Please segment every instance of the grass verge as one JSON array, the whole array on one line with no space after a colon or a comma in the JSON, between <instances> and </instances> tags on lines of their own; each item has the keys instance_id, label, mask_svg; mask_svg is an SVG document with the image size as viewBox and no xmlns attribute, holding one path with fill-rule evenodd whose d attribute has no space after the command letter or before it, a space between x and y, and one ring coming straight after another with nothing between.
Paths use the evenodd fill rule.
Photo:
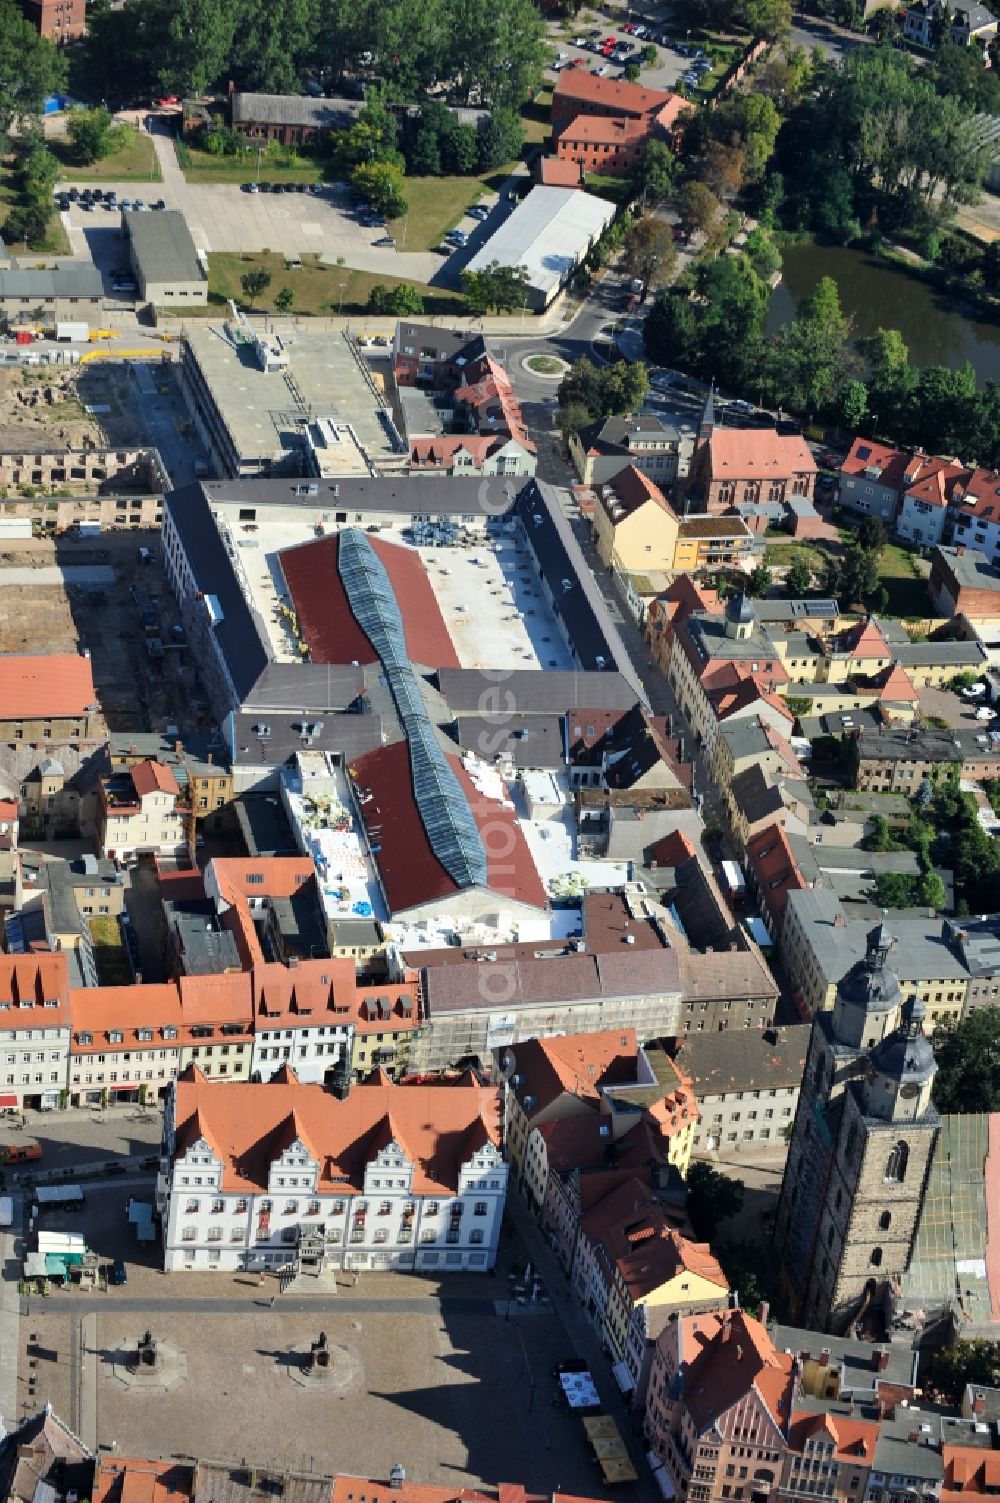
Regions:
<instances>
[{"instance_id":1,"label":"grass verge","mask_svg":"<svg viewBox=\"0 0 1000 1503\"><path fill-rule=\"evenodd\" d=\"M283 183L316 182L325 179L321 161L286 150L277 153L269 152L266 148L261 151L258 171L258 154L256 148L239 157L216 156L180 140L175 140L175 152L186 181L191 182L243 183L258 180Z\"/></svg>"},{"instance_id":2,"label":"grass verge","mask_svg":"<svg viewBox=\"0 0 1000 1503\"><path fill-rule=\"evenodd\" d=\"M209 294L218 304L231 297L243 306L247 303L241 287L241 278L250 269L259 267L269 271L272 279L266 293L255 302L254 311L275 312L274 299L284 286L290 287L295 295L291 315L312 315L337 316L340 310L353 316L366 311L368 297L374 285L382 285L391 290L400 285L413 285L424 301L424 311L429 314L465 314L465 301L459 294L393 277L345 267L322 265L316 256L302 256L302 270L287 270L283 257L272 252L244 253L209 253Z\"/></svg>"},{"instance_id":3,"label":"grass verge","mask_svg":"<svg viewBox=\"0 0 1000 1503\"><path fill-rule=\"evenodd\" d=\"M53 205L53 212L50 216L45 237L41 241L29 242L26 249L23 242L10 242L7 247L15 257L33 253L46 256L71 254L71 248L61 220ZM20 204L20 186L18 180L18 158L16 152L0 156L0 236L3 235L8 214Z\"/></svg>"},{"instance_id":4,"label":"grass verge","mask_svg":"<svg viewBox=\"0 0 1000 1503\"><path fill-rule=\"evenodd\" d=\"M62 182L117 182L130 181L160 182L162 177L152 138L144 132L136 130L130 141L121 149L92 164L81 163L77 158L70 140L65 137L53 137L47 143L60 164Z\"/></svg>"},{"instance_id":5,"label":"grass verge","mask_svg":"<svg viewBox=\"0 0 1000 1503\"><path fill-rule=\"evenodd\" d=\"M483 178L468 176L456 177L443 176L439 177L406 177L404 189L409 206L407 217L391 223L390 230L402 250L421 251L430 249L439 243L444 233L459 222L468 208L482 197L486 190Z\"/></svg>"}]
</instances>

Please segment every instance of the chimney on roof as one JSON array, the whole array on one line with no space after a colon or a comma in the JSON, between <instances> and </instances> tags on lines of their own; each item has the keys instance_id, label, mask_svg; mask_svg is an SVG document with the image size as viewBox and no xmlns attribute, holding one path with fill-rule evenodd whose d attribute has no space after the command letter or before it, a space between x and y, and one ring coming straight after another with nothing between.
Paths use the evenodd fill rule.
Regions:
<instances>
[{"instance_id":1,"label":"chimney on roof","mask_svg":"<svg viewBox=\"0 0 1000 1503\"><path fill-rule=\"evenodd\" d=\"M761 1303L758 1315L758 1319L761 1324L766 1327L767 1321L769 1317L770 1309L769 1301L766 1300Z\"/></svg>"},{"instance_id":2,"label":"chimney on roof","mask_svg":"<svg viewBox=\"0 0 1000 1503\"><path fill-rule=\"evenodd\" d=\"M731 1338L731 1315L728 1311L723 1315L721 1338L722 1343L727 1343Z\"/></svg>"},{"instance_id":3,"label":"chimney on roof","mask_svg":"<svg viewBox=\"0 0 1000 1503\"><path fill-rule=\"evenodd\" d=\"M183 743L179 740L174 741L174 750L176 754L181 754L183 750Z\"/></svg>"},{"instance_id":4,"label":"chimney on roof","mask_svg":"<svg viewBox=\"0 0 1000 1503\"><path fill-rule=\"evenodd\" d=\"M846 927L846 920L844 915L842 912L838 912L833 919L834 927L841 928Z\"/></svg>"},{"instance_id":5,"label":"chimney on roof","mask_svg":"<svg viewBox=\"0 0 1000 1503\"><path fill-rule=\"evenodd\" d=\"M887 1370L889 1359L889 1353L887 1349L879 1347L874 1347L872 1355L872 1365L875 1372L883 1372Z\"/></svg>"},{"instance_id":6,"label":"chimney on roof","mask_svg":"<svg viewBox=\"0 0 1000 1503\"><path fill-rule=\"evenodd\" d=\"M206 758L207 764L212 764L214 755L212 752L208 752Z\"/></svg>"},{"instance_id":7,"label":"chimney on roof","mask_svg":"<svg viewBox=\"0 0 1000 1503\"><path fill-rule=\"evenodd\" d=\"M819 1355L818 1364L819 1366L824 1367L828 1365L830 1357L830 1348L822 1348Z\"/></svg>"},{"instance_id":8,"label":"chimney on roof","mask_svg":"<svg viewBox=\"0 0 1000 1503\"><path fill-rule=\"evenodd\" d=\"M137 970L135 973L135 984L141 984L143 979L141 970Z\"/></svg>"},{"instance_id":9,"label":"chimney on roof","mask_svg":"<svg viewBox=\"0 0 1000 1503\"><path fill-rule=\"evenodd\" d=\"M289 955L287 962L288 969L296 969L299 965L299 957L294 955Z\"/></svg>"},{"instance_id":10,"label":"chimney on roof","mask_svg":"<svg viewBox=\"0 0 1000 1503\"><path fill-rule=\"evenodd\" d=\"M986 1411L986 1401L985 1394L981 1392L975 1392L972 1398L972 1410L974 1416L981 1417L985 1415Z\"/></svg>"}]
</instances>

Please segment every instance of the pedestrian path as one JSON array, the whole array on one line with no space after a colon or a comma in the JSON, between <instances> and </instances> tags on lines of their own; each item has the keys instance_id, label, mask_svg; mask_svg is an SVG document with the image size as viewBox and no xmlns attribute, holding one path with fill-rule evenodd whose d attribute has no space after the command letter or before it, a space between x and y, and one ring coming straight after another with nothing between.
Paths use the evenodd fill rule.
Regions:
<instances>
[{"instance_id":1,"label":"pedestrian path","mask_svg":"<svg viewBox=\"0 0 1000 1503\"><path fill-rule=\"evenodd\" d=\"M20 1347L19 1331L20 1301L18 1290L18 1272L22 1264L23 1242L22 1228L23 1204L21 1196L13 1196L13 1225L0 1233L0 1257L2 1261L2 1282L0 1286L0 1437L15 1428L19 1422L18 1405L18 1362Z\"/></svg>"}]
</instances>

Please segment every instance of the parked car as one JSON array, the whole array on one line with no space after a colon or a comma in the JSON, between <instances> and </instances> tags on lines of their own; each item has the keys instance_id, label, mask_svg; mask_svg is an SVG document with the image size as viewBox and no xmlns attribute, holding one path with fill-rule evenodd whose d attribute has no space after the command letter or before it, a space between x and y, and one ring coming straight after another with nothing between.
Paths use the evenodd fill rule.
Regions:
<instances>
[{"instance_id":1,"label":"parked car","mask_svg":"<svg viewBox=\"0 0 1000 1503\"><path fill-rule=\"evenodd\" d=\"M252 195L258 194L260 190L259 185L255 182L248 182L241 185L242 191Z\"/></svg>"},{"instance_id":2,"label":"parked car","mask_svg":"<svg viewBox=\"0 0 1000 1503\"><path fill-rule=\"evenodd\" d=\"M108 1283L118 1286L126 1285L127 1281L127 1271L123 1258L118 1258L112 1264L108 1265L107 1274Z\"/></svg>"},{"instance_id":3,"label":"parked car","mask_svg":"<svg viewBox=\"0 0 1000 1503\"><path fill-rule=\"evenodd\" d=\"M607 75L610 70L606 64L600 66L593 70L596 76L603 77Z\"/></svg>"},{"instance_id":4,"label":"parked car","mask_svg":"<svg viewBox=\"0 0 1000 1503\"><path fill-rule=\"evenodd\" d=\"M433 248L435 254L444 257L450 256L456 248L451 245L442 243Z\"/></svg>"},{"instance_id":5,"label":"parked car","mask_svg":"<svg viewBox=\"0 0 1000 1503\"><path fill-rule=\"evenodd\" d=\"M166 208L165 200L159 199L151 205L151 209L158 211L164 211Z\"/></svg>"},{"instance_id":6,"label":"parked car","mask_svg":"<svg viewBox=\"0 0 1000 1503\"><path fill-rule=\"evenodd\" d=\"M270 193L273 187L272 183L269 181L260 181L257 186L260 193Z\"/></svg>"},{"instance_id":7,"label":"parked car","mask_svg":"<svg viewBox=\"0 0 1000 1503\"><path fill-rule=\"evenodd\" d=\"M982 697L986 692L986 685L980 682L974 684L963 688L960 691L961 696L968 699L976 699Z\"/></svg>"},{"instance_id":8,"label":"parked car","mask_svg":"<svg viewBox=\"0 0 1000 1503\"><path fill-rule=\"evenodd\" d=\"M394 248L396 243L394 239L391 235L384 235L372 242L375 247Z\"/></svg>"},{"instance_id":9,"label":"parked car","mask_svg":"<svg viewBox=\"0 0 1000 1503\"><path fill-rule=\"evenodd\" d=\"M975 719L978 721L989 721L996 718L997 712L987 706L983 706L975 710Z\"/></svg>"},{"instance_id":10,"label":"parked car","mask_svg":"<svg viewBox=\"0 0 1000 1503\"><path fill-rule=\"evenodd\" d=\"M482 222L487 219L490 211L487 207L480 205L473 205L467 211L467 216Z\"/></svg>"}]
</instances>

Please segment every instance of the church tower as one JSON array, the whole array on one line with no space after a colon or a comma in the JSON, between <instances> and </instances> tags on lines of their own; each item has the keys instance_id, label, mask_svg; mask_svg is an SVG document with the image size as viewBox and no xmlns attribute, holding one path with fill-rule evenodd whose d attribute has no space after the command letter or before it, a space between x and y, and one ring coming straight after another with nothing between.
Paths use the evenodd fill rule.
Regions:
<instances>
[{"instance_id":1,"label":"church tower","mask_svg":"<svg viewBox=\"0 0 1000 1503\"><path fill-rule=\"evenodd\" d=\"M940 1122L930 1096L936 1065L930 1043L923 1033L924 1006L918 997L904 1003L888 957L895 942L883 923L869 933L866 954L841 980L833 1010L815 1015L775 1224L775 1247L794 1320L800 1325L843 1332L857 1320L885 1283L898 1277L908 1266Z\"/></svg>"}]
</instances>

